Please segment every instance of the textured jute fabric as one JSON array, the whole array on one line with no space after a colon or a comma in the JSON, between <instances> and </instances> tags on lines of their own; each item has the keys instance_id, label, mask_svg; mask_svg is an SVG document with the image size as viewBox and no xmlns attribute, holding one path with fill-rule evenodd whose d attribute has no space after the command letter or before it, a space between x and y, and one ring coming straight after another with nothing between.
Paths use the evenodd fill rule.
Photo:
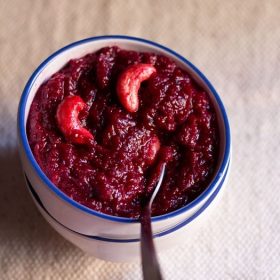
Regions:
<instances>
[{"instance_id":1,"label":"textured jute fabric","mask_svg":"<svg viewBox=\"0 0 280 280\"><path fill-rule=\"evenodd\" d=\"M16 128L16 118L18 102L23 88L28 78L39 63L55 50L73 41L92 36L107 34L124 34L147 38L168 46L185 56L201 69L214 85L225 103L231 123L233 146L233 157L230 180L217 206L198 232L186 236L185 242L159 256L165 279L280 279L280 86L280 0L254 1L250 0L222 1L123 1L113 0L95 1L89 0L70 1L0 0L0 279L6 280L51 279L141 279L140 263L118 264L102 261L86 255L61 237L46 223L36 209L25 188L17 151Z\"/></svg>"}]
</instances>

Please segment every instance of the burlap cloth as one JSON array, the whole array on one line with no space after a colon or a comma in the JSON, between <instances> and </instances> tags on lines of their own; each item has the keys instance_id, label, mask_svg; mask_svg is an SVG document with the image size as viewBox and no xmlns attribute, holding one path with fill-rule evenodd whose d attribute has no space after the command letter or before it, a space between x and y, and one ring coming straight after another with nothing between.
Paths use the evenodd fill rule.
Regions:
<instances>
[{"instance_id":1,"label":"burlap cloth","mask_svg":"<svg viewBox=\"0 0 280 280\"><path fill-rule=\"evenodd\" d=\"M0 279L57 279L141 279L140 263L128 264L114 264L89 257L59 236L43 219L34 206L24 186L16 146L16 116L19 97L28 78L36 66L52 52L73 41L87 37L105 34L125 34L147 38L165 44L187 57L205 73L215 86L227 108L231 123L233 143L233 162L230 180L223 197L210 219L205 222L199 234L186 236L186 242L161 255L160 259L166 279L280 279L280 108L280 1L214 1L92 1L40 1L0 0L0 177Z\"/></svg>"}]
</instances>

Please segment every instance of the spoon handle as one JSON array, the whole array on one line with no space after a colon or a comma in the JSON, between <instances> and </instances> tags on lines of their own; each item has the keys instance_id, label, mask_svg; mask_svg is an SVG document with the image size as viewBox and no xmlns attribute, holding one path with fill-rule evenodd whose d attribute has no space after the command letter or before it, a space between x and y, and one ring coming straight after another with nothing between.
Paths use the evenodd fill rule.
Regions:
<instances>
[{"instance_id":1,"label":"spoon handle","mask_svg":"<svg viewBox=\"0 0 280 280\"><path fill-rule=\"evenodd\" d=\"M149 205L146 205L144 209L143 210L143 214L141 220L141 251L142 263L143 279L146 280L161 280L163 279L161 275L160 268L157 258L153 240L151 225L151 211Z\"/></svg>"},{"instance_id":2,"label":"spoon handle","mask_svg":"<svg viewBox=\"0 0 280 280\"><path fill-rule=\"evenodd\" d=\"M142 262L143 280L161 280L163 279L161 274L160 267L158 262L154 244L153 239L152 229L151 222L151 206L154 199L161 185L163 178L165 170L165 163L161 166L161 171L159 180L151 198L150 197L150 201L147 202L142 210L142 214L140 219L141 225L141 254Z\"/></svg>"}]
</instances>

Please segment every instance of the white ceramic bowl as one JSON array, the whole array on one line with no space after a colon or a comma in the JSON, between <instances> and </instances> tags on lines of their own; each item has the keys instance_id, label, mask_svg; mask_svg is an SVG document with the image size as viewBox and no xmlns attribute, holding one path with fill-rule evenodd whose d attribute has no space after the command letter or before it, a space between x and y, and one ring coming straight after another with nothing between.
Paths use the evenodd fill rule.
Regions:
<instances>
[{"instance_id":1,"label":"white ceramic bowl","mask_svg":"<svg viewBox=\"0 0 280 280\"><path fill-rule=\"evenodd\" d=\"M213 180L202 194L189 204L171 213L152 218L153 232L157 240L163 239L165 244L169 244L166 240L180 242L176 235L190 227L190 222L197 218L212 202L223 185L228 174L228 169L230 161L231 149L230 129L224 107L216 91L206 78L197 68L184 58L170 49L153 42L138 38L123 36L101 36L78 41L59 50L44 61L34 72L26 85L20 101L18 115L18 130L19 148L22 164L30 190L40 211L47 220L59 233L84 250L100 258L117 261L128 260L138 256L140 227L139 222L135 219L124 218L107 215L88 208L74 201L58 189L47 177L36 162L29 145L26 133L26 123L31 103L40 85L61 68L71 59L81 57L88 53L96 51L105 46L116 45L122 48L131 50L152 52L162 54L171 58L182 68L186 70L197 82L203 88L208 92L217 113L220 135L220 151L217 168ZM112 243L114 247L116 253L112 253ZM164 247L159 245L159 249Z\"/></svg>"}]
</instances>

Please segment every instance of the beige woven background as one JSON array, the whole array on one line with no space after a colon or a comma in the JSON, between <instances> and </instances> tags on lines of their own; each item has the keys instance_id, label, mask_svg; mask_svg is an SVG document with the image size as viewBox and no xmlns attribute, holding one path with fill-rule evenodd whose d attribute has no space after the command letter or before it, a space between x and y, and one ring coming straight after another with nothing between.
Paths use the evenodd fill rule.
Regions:
<instances>
[{"instance_id":1,"label":"beige woven background","mask_svg":"<svg viewBox=\"0 0 280 280\"><path fill-rule=\"evenodd\" d=\"M0 0L0 174L0 279L37 279L141 279L140 264L111 264L88 256L60 237L43 219L35 208L25 189L18 158L16 144L16 116L18 101L25 83L36 66L52 52L73 41L87 37L105 34L125 34L147 38L169 46L188 58L206 74L220 94L228 110L232 129L233 145L233 161L231 179L217 208L211 218L205 222L199 234L186 236L186 242L159 257L166 279L280 279L280 147L280 0L254 1L250 0L222 1L211 0L205 1L92 1L64 1Z\"/></svg>"}]
</instances>

